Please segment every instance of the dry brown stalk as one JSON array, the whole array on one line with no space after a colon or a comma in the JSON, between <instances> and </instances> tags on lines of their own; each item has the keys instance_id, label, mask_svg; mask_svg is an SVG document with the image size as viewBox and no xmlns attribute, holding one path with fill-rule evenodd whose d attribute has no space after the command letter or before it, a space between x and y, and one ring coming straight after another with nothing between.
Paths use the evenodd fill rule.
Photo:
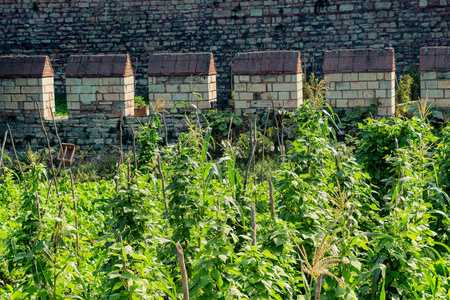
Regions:
<instances>
[{"instance_id":1,"label":"dry brown stalk","mask_svg":"<svg viewBox=\"0 0 450 300\"><path fill-rule=\"evenodd\" d=\"M306 273L310 275L313 280L319 280L319 276L323 275L327 275L333 277L340 285L344 285L348 287L346 283L336 276L328 270L332 268L338 266L340 262L344 261L335 256L329 256L325 257L325 255L331 248L335 244L340 241L336 239L336 233L329 238L326 238L329 236L330 232L340 217L340 216L334 220L333 224L328 232L327 232L316 246L314 251L313 258L311 262L308 260L308 256L305 249L303 245L299 246L290 232L289 233L300 252L300 259L304 261L304 264L302 264L302 270Z\"/></svg>"},{"instance_id":2,"label":"dry brown stalk","mask_svg":"<svg viewBox=\"0 0 450 300\"><path fill-rule=\"evenodd\" d=\"M0 169L1 167L4 175L5 176L6 176L5 169L3 166L3 156L4 148L6 143L8 132L9 131L5 131L5 134L1 149L0 156Z\"/></svg>"},{"instance_id":3,"label":"dry brown stalk","mask_svg":"<svg viewBox=\"0 0 450 300\"><path fill-rule=\"evenodd\" d=\"M76 238L76 243L77 253L77 257L79 256L79 242L78 225L77 208L77 204L75 196L75 192L73 180L73 176L70 168L69 170L70 178L71 182L71 186L73 203L75 215L75 220ZM77 265L79 265L78 257L77 260Z\"/></svg>"},{"instance_id":4,"label":"dry brown stalk","mask_svg":"<svg viewBox=\"0 0 450 300\"><path fill-rule=\"evenodd\" d=\"M135 136L135 132L132 126L130 124L131 132L132 130L133 144L133 148L134 164L135 170L137 170L137 160L136 149Z\"/></svg>"},{"instance_id":5,"label":"dry brown stalk","mask_svg":"<svg viewBox=\"0 0 450 300\"><path fill-rule=\"evenodd\" d=\"M165 210L166 214L168 213L167 202L165 198L166 198L165 185L165 177L162 171L161 157L159 153L156 154L157 158L157 167L159 174L161 178L163 195L164 201Z\"/></svg>"},{"instance_id":6,"label":"dry brown stalk","mask_svg":"<svg viewBox=\"0 0 450 300\"><path fill-rule=\"evenodd\" d=\"M266 119L264 127L263 137L262 146L262 153L261 170L261 184L263 183L264 177L264 163L265 145L265 141L267 126L268 121L270 112L270 108L269 106Z\"/></svg>"}]
</instances>

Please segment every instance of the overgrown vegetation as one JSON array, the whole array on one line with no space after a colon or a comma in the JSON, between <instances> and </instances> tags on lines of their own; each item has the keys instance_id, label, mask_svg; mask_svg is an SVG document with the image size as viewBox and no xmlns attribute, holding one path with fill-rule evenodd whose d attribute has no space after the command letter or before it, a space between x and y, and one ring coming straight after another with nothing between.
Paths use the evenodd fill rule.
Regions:
<instances>
[{"instance_id":1,"label":"overgrown vegetation","mask_svg":"<svg viewBox=\"0 0 450 300\"><path fill-rule=\"evenodd\" d=\"M141 147L139 153L119 154L106 169L109 175L102 178L88 167L78 169L51 167L43 162L43 156L31 151L21 161L21 170L13 157L4 156L4 166L0 172L0 253L0 299L180 299L186 289L191 299L325 299L450 299L449 180L449 124L433 130L425 107L418 116L409 119L402 117L385 120L366 119L355 126L347 126L321 102L324 93L320 92L293 114L278 110L242 118L230 112L210 112L203 126L195 112L188 132L183 133L176 144L167 146L158 135L161 115L155 113L138 137ZM183 248L188 286L183 287L176 247L177 242ZM83 180L70 180L79 172L84 172ZM355 131L348 136L348 127Z\"/></svg>"}]
</instances>

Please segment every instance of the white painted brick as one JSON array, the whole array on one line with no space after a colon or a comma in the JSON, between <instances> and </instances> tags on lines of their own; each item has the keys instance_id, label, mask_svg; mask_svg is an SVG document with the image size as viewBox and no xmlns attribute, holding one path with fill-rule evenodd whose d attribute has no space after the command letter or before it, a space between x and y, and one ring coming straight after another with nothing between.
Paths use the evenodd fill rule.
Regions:
<instances>
[{"instance_id":1,"label":"white painted brick","mask_svg":"<svg viewBox=\"0 0 450 300\"><path fill-rule=\"evenodd\" d=\"M123 79L124 85L134 85L134 76L127 76L129 77L124 77Z\"/></svg>"}]
</instances>

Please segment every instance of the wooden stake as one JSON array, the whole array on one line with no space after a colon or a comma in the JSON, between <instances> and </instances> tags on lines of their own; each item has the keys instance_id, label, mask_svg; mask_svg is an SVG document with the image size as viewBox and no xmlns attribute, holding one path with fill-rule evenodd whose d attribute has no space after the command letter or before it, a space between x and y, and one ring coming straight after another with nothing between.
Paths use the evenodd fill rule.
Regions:
<instances>
[{"instance_id":1,"label":"wooden stake","mask_svg":"<svg viewBox=\"0 0 450 300\"><path fill-rule=\"evenodd\" d=\"M252 245L255 246L256 246L256 218L255 203L251 203L251 217L252 235Z\"/></svg>"},{"instance_id":2,"label":"wooden stake","mask_svg":"<svg viewBox=\"0 0 450 300\"><path fill-rule=\"evenodd\" d=\"M37 190L35 194L36 200L37 213L39 224L39 228L42 228L41 221L40 208L39 201L38 192Z\"/></svg>"},{"instance_id":3,"label":"wooden stake","mask_svg":"<svg viewBox=\"0 0 450 300\"><path fill-rule=\"evenodd\" d=\"M75 220L76 238L77 257L77 264L79 267L79 260L78 262L79 252L79 240L78 225L77 208L77 204L75 196L75 191L74 189L73 176L70 168L69 171L71 183L72 195L73 200L73 204L75 215Z\"/></svg>"},{"instance_id":4,"label":"wooden stake","mask_svg":"<svg viewBox=\"0 0 450 300\"><path fill-rule=\"evenodd\" d=\"M273 190L273 185L271 180L269 178L268 182L269 184L269 188L270 204L271 218L274 219L275 217L275 209L274 205Z\"/></svg>"},{"instance_id":5,"label":"wooden stake","mask_svg":"<svg viewBox=\"0 0 450 300\"><path fill-rule=\"evenodd\" d=\"M165 185L165 179L164 175L162 171L161 157L159 153L156 154L157 160L157 167L159 174L161 178L163 195L164 201L165 211L167 215L168 213L167 202L165 198L166 198Z\"/></svg>"},{"instance_id":6,"label":"wooden stake","mask_svg":"<svg viewBox=\"0 0 450 300\"><path fill-rule=\"evenodd\" d=\"M263 137L262 148L262 153L261 170L261 184L263 183L264 177L264 163L265 145L265 138L267 126L268 121L270 112L270 108L269 106L266 119L264 127Z\"/></svg>"},{"instance_id":7,"label":"wooden stake","mask_svg":"<svg viewBox=\"0 0 450 300\"><path fill-rule=\"evenodd\" d=\"M136 151L135 136L135 132L132 126L130 124L131 132L132 130L133 142L133 150L134 162L135 170L137 170L137 158Z\"/></svg>"},{"instance_id":8,"label":"wooden stake","mask_svg":"<svg viewBox=\"0 0 450 300\"><path fill-rule=\"evenodd\" d=\"M8 123L7 125L8 129L11 140L12 145L16 161L17 161L21 175L23 176L23 172L22 167L18 158L15 146L13 137L11 129Z\"/></svg>"},{"instance_id":9,"label":"wooden stake","mask_svg":"<svg viewBox=\"0 0 450 300\"><path fill-rule=\"evenodd\" d=\"M177 242L176 247L179 264L181 276L182 278L182 285L184 300L189 300L189 295L188 282L185 264L184 255L182 247L179 242Z\"/></svg>"},{"instance_id":10,"label":"wooden stake","mask_svg":"<svg viewBox=\"0 0 450 300\"><path fill-rule=\"evenodd\" d=\"M4 148L5 146L8 133L8 131L5 131L5 134L1 149L0 158L0 169L1 167L4 175L5 176L6 176L5 167L4 169L3 162L3 156Z\"/></svg>"}]
</instances>

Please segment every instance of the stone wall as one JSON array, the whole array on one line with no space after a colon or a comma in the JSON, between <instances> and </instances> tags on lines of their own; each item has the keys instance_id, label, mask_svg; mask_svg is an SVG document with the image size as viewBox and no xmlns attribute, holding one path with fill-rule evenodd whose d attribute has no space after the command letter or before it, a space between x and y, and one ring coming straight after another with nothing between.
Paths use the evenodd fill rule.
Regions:
<instances>
[{"instance_id":1,"label":"stone wall","mask_svg":"<svg viewBox=\"0 0 450 300\"><path fill-rule=\"evenodd\" d=\"M234 80L235 111L239 113L253 113L258 110L269 107L280 108L291 110L295 110L299 108L303 101L302 76L302 72L300 56L300 52L294 51L268 51L264 52L239 53L235 56L233 68Z\"/></svg>"},{"instance_id":2,"label":"stone wall","mask_svg":"<svg viewBox=\"0 0 450 300\"><path fill-rule=\"evenodd\" d=\"M328 90L325 98L331 107L339 109L351 109L357 107L369 107L372 105L378 105L378 109L377 114L381 116L392 116L395 112L395 62L393 49L378 50L367 49L363 50L349 50L327 51L325 55L323 70Z\"/></svg>"},{"instance_id":3,"label":"stone wall","mask_svg":"<svg viewBox=\"0 0 450 300\"><path fill-rule=\"evenodd\" d=\"M427 46L450 46L449 16L450 0L420 0L400 1L378 0L329 0L327 5L315 13L319 0L223 1L197 0L193 1L179 0L154 1L142 0L127 1L87 0L63 1L59 0L2 0L0 4L0 54L42 54L50 56L56 73L55 79L57 93L64 92L64 67L71 54L128 53L134 65L138 58L136 76L138 94L146 94L148 83L146 74L149 55L156 53L181 52L213 52L218 72L217 83L219 100L228 98L231 87L231 72L232 58L235 53L266 50L298 50L305 54L306 72L309 76L311 70L320 74L324 50L328 49L383 48L391 45L395 50L398 72L418 64L419 48Z\"/></svg>"},{"instance_id":4,"label":"stone wall","mask_svg":"<svg viewBox=\"0 0 450 300\"><path fill-rule=\"evenodd\" d=\"M160 54L151 55L149 59L148 70L148 87L150 104L154 107L157 100L164 101L164 107L173 112L177 103L182 102L189 102L199 109L206 109L214 107L217 99L216 82L216 70L212 53L191 53L187 54ZM201 96L199 97L193 94L195 93Z\"/></svg>"},{"instance_id":5,"label":"stone wall","mask_svg":"<svg viewBox=\"0 0 450 300\"><path fill-rule=\"evenodd\" d=\"M450 47L431 47L429 48L422 48L420 55L420 69L421 73L420 78L421 96L422 100L428 98L429 103L434 104L436 108L446 109L450 109Z\"/></svg>"},{"instance_id":6,"label":"stone wall","mask_svg":"<svg viewBox=\"0 0 450 300\"><path fill-rule=\"evenodd\" d=\"M66 70L66 85L67 105L70 118L80 115L95 113L103 113L117 115L130 116L134 115L134 78L129 55L106 55L90 56L74 55L69 58Z\"/></svg>"},{"instance_id":7,"label":"stone wall","mask_svg":"<svg viewBox=\"0 0 450 300\"><path fill-rule=\"evenodd\" d=\"M70 119L52 119L44 121L44 127L48 134L51 146L57 147L58 143L54 128L53 122L56 122L58 133L63 143L71 143L76 145L82 150L107 150L115 151L119 149L120 141L120 119L116 115L97 113L75 116ZM14 139L15 145L22 150L29 144L34 148L40 148L47 147L45 136L38 116L26 115L0 115L0 132L2 136L7 130L7 123L11 127ZM141 132L139 128L150 121L150 117L123 117L123 141L124 151L132 150L132 133L130 127L131 125L134 129L137 136ZM168 134L168 138L171 142L179 136L181 132L187 130L186 117L185 113L174 113L167 120ZM162 127L159 133L161 137L165 137L165 131ZM10 137L8 137L6 147L7 149L11 147Z\"/></svg>"},{"instance_id":8,"label":"stone wall","mask_svg":"<svg viewBox=\"0 0 450 300\"><path fill-rule=\"evenodd\" d=\"M50 63L49 57L45 56L4 56L0 58L0 114L20 114L39 115L39 108L43 117L47 119L52 117L52 112L55 112L54 93L54 83L53 79L54 73Z\"/></svg>"}]
</instances>

